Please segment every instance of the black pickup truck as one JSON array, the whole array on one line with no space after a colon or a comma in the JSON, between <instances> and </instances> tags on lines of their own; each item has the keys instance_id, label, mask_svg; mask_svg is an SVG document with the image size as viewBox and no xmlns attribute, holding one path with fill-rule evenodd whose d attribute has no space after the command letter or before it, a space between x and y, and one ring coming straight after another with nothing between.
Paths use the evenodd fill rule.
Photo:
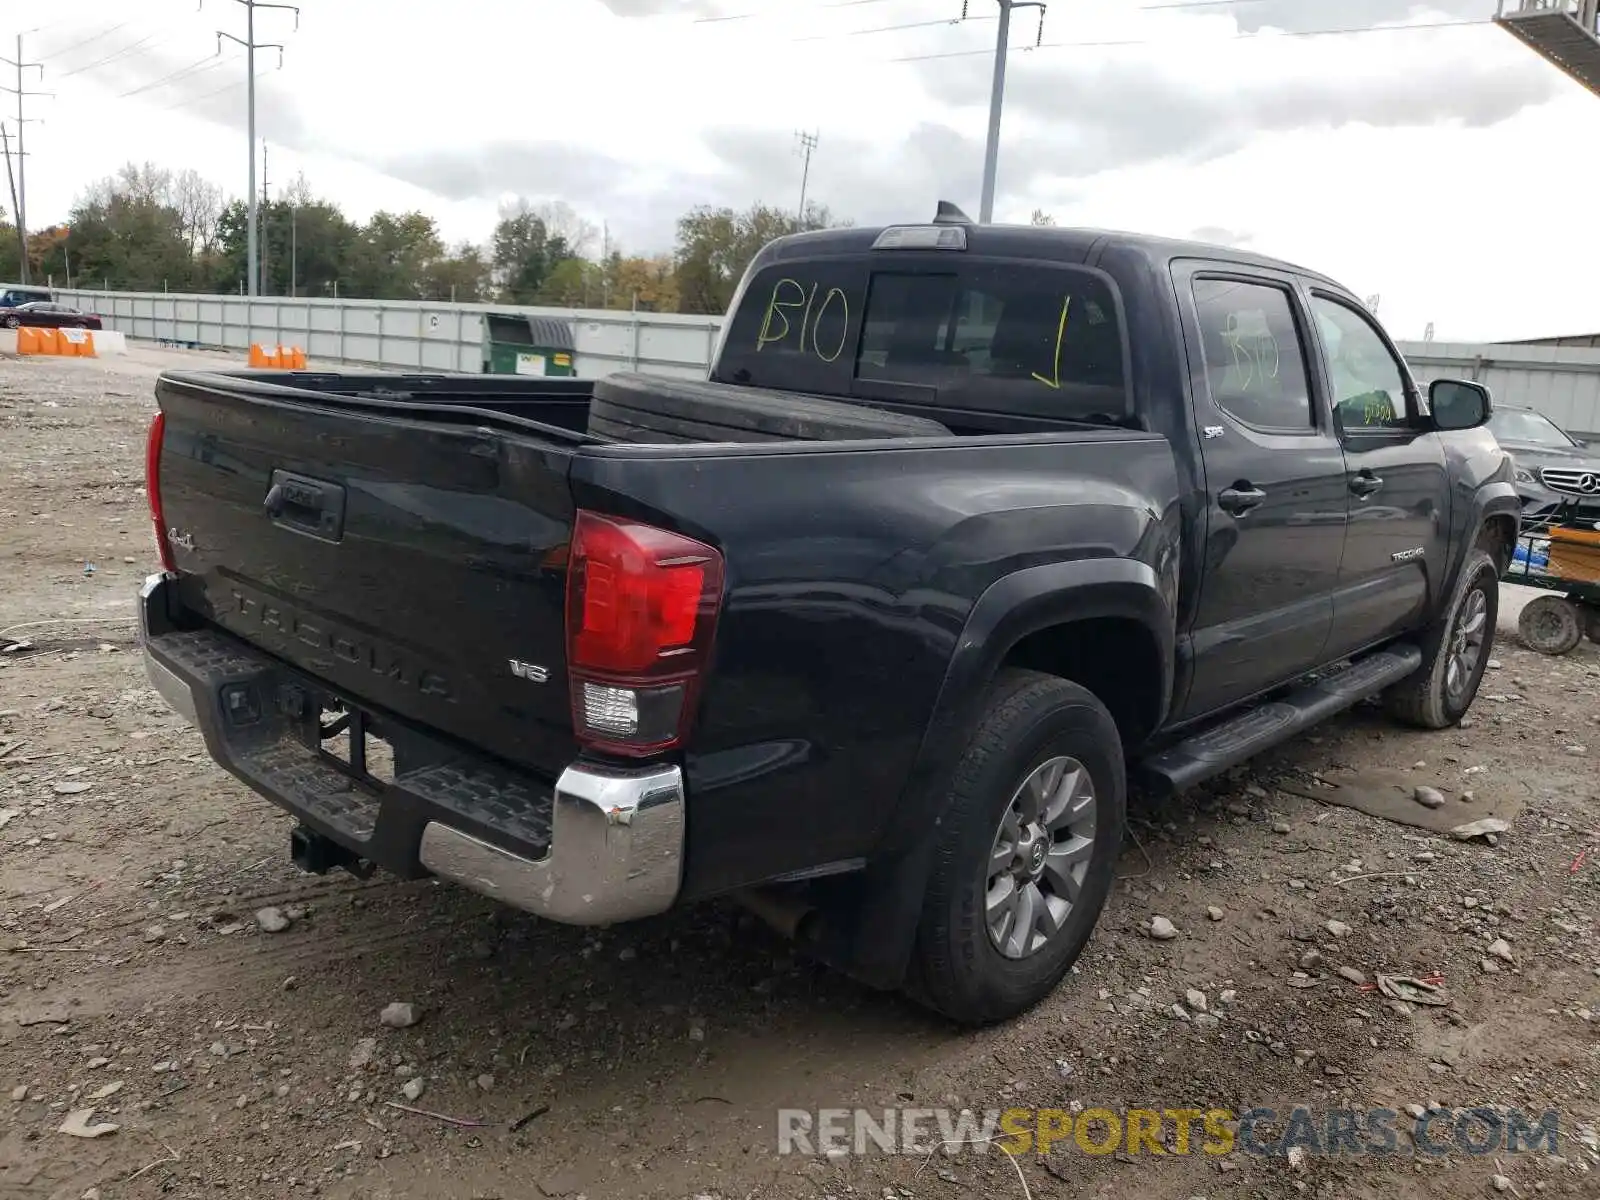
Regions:
<instances>
[{"instance_id":1,"label":"black pickup truck","mask_svg":"<svg viewBox=\"0 0 1600 1200\"><path fill-rule=\"evenodd\" d=\"M944 207L933 223L797 234L762 249L741 282L706 381L623 374L592 382L436 375L171 372L159 378L147 486L163 567L141 593L145 653L153 682L231 773L298 818L291 850L302 867L438 876L559 922L613 923L732 894L841 969L971 1024L1008 1018L1045 997L1086 943L1112 882L1130 780L1170 792L1217 774L1337 712L1380 693L1397 719L1430 729L1454 725L1473 702L1495 633L1498 576L1516 540L1518 500L1481 385L1437 380L1423 396L1385 332L1344 287L1292 265L1217 247L1095 231L981 226Z\"/></svg>"}]
</instances>

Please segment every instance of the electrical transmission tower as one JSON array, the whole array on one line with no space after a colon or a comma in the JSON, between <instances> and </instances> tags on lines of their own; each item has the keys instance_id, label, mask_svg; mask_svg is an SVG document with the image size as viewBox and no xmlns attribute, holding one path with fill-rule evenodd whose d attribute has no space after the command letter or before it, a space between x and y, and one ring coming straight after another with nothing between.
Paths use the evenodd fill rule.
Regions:
<instances>
[{"instance_id":1,"label":"electrical transmission tower","mask_svg":"<svg viewBox=\"0 0 1600 1200\"><path fill-rule=\"evenodd\" d=\"M981 196L979 221L986 224L992 222L1002 110L1004 97L1011 14L1013 10L1021 8L1039 8L1039 21L1035 45L1041 44L1047 4L1040 0L997 0L1000 10ZM970 0L963 0L961 20L967 19Z\"/></svg>"},{"instance_id":2,"label":"electrical transmission tower","mask_svg":"<svg viewBox=\"0 0 1600 1200\"><path fill-rule=\"evenodd\" d=\"M255 9L286 9L295 13L295 29L298 30L299 8L293 5L267 2L263 0L235 0L246 8L246 37L242 39L225 31L217 31L219 54L224 37L245 48L247 60L247 133L249 144L249 166L247 218L247 294L252 297L259 295L260 269L258 230L258 196L256 182L256 120L255 51L259 49L276 49L279 53L279 64L281 68L284 46L278 43L258 43L255 39Z\"/></svg>"},{"instance_id":3,"label":"electrical transmission tower","mask_svg":"<svg viewBox=\"0 0 1600 1200\"><path fill-rule=\"evenodd\" d=\"M804 133L796 132L796 137L799 151L803 158L803 166L798 213L798 227L805 229L806 213L806 201L810 162L819 140L818 133Z\"/></svg>"},{"instance_id":4,"label":"electrical transmission tower","mask_svg":"<svg viewBox=\"0 0 1600 1200\"><path fill-rule=\"evenodd\" d=\"M0 61L16 70L16 84L14 88L0 85L0 89L16 96L16 185L13 199L16 210L17 228L21 250L20 282L27 285L30 281L27 247L26 188L24 134L26 123L36 123L36 119L24 117L24 102L27 97L53 95L53 93L24 90L24 72L29 69L37 69L42 77L44 67L41 63L24 61L23 38L20 34L16 37L16 60L0 56ZM8 167L11 155L8 144L7 151Z\"/></svg>"}]
</instances>

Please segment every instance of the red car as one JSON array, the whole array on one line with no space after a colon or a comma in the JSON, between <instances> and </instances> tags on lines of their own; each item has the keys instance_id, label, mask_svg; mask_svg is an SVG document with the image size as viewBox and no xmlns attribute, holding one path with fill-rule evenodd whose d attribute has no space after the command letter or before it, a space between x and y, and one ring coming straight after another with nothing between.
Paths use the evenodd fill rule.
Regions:
<instances>
[{"instance_id":1,"label":"red car","mask_svg":"<svg viewBox=\"0 0 1600 1200\"><path fill-rule=\"evenodd\" d=\"M63 327L102 330L102 318L96 314L88 314L64 305L48 302L31 302L12 307L0 309L0 324L13 329L23 326L40 327Z\"/></svg>"}]
</instances>

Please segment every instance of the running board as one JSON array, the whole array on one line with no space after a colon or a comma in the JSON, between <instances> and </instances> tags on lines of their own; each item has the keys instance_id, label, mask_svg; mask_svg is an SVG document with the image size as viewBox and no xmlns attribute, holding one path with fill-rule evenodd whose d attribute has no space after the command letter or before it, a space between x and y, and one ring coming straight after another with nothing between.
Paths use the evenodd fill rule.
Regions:
<instances>
[{"instance_id":1,"label":"running board","mask_svg":"<svg viewBox=\"0 0 1600 1200\"><path fill-rule=\"evenodd\" d=\"M1174 794L1214 777L1408 677L1422 666L1422 652L1413 645L1397 645L1318 674L1285 694L1234 715L1151 756L1139 765L1141 783L1157 794Z\"/></svg>"}]
</instances>

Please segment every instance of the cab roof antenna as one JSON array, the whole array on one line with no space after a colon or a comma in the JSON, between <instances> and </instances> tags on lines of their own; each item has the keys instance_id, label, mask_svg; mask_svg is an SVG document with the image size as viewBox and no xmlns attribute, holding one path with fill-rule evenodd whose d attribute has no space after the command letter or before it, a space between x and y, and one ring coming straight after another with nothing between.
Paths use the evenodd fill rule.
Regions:
<instances>
[{"instance_id":1,"label":"cab roof antenna","mask_svg":"<svg viewBox=\"0 0 1600 1200\"><path fill-rule=\"evenodd\" d=\"M972 225L972 220L959 207L948 201L940 200L937 207L937 212L932 222L936 225Z\"/></svg>"}]
</instances>

